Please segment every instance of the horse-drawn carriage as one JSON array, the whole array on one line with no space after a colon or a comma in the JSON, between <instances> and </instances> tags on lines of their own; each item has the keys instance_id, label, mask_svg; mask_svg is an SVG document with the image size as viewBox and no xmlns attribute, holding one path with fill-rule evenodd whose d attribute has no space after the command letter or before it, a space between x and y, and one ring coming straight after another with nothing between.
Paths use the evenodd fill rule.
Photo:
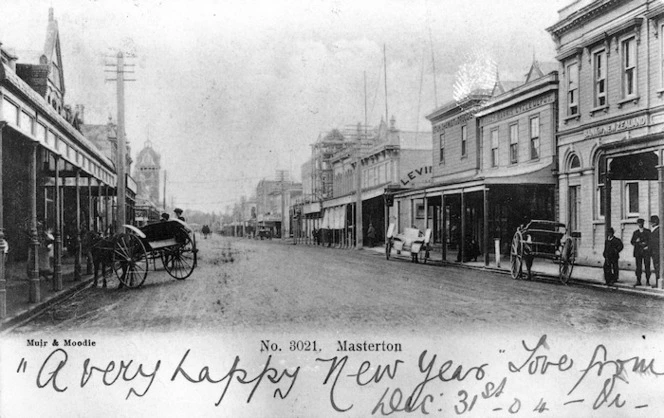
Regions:
<instances>
[{"instance_id":1,"label":"horse-drawn carriage","mask_svg":"<svg viewBox=\"0 0 664 418\"><path fill-rule=\"evenodd\" d=\"M124 225L126 231L113 237L112 268L120 282L124 285L130 287L138 287L142 285L147 277L150 261L153 265L153 271L156 267L156 260L160 259L166 271L175 279L183 280L191 275L197 263L197 251L194 231L184 222L178 219L149 224L139 228L129 225Z\"/></svg>"},{"instance_id":2,"label":"horse-drawn carriage","mask_svg":"<svg viewBox=\"0 0 664 418\"><path fill-rule=\"evenodd\" d=\"M395 224L390 224L386 236L386 257L389 261L393 248L399 254L406 252L410 253L412 262L419 262L419 256L422 252L422 259L425 264L430 257L430 242L432 230L428 228L424 234L416 228L405 228L403 234L395 234Z\"/></svg>"},{"instance_id":3,"label":"horse-drawn carriage","mask_svg":"<svg viewBox=\"0 0 664 418\"><path fill-rule=\"evenodd\" d=\"M533 259L537 257L554 260L559 265L559 279L565 285L571 277L576 255L574 238L579 237L580 233L568 233L566 225L558 222L545 220L532 220L524 226L517 228L512 240L510 250L510 267L512 278L519 279L523 272L523 264L525 260L529 271Z\"/></svg>"}]
</instances>

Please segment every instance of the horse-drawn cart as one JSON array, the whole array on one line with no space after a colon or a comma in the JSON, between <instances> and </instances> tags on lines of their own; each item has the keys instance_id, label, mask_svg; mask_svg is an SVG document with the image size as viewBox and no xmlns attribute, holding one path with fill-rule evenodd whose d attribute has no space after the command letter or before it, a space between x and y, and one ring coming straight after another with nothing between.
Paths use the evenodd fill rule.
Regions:
<instances>
[{"instance_id":1,"label":"horse-drawn cart","mask_svg":"<svg viewBox=\"0 0 664 418\"><path fill-rule=\"evenodd\" d=\"M386 257L389 261L393 248L399 254L406 252L410 253L412 262L419 262L419 254L422 253L422 259L425 264L429 258L430 250L429 242L431 238L432 230L428 228L423 235L417 228L405 228L403 234L395 234L395 225L390 223L386 236Z\"/></svg>"},{"instance_id":2,"label":"horse-drawn cart","mask_svg":"<svg viewBox=\"0 0 664 418\"><path fill-rule=\"evenodd\" d=\"M154 270L156 263L156 259L160 259L166 271L175 279L183 280L191 275L197 263L197 252L194 232L186 223L179 220L172 220L145 225L140 228L124 224L126 231L116 236L113 252L112 268L122 284L129 287L140 287L146 279L150 261L152 261Z\"/></svg>"},{"instance_id":3,"label":"horse-drawn cart","mask_svg":"<svg viewBox=\"0 0 664 418\"><path fill-rule=\"evenodd\" d=\"M524 260L526 262L529 276L532 260L536 257L554 260L559 264L559 279L565 285L571 277L576 255L574 238L581 235L577 233L568 234L566 225L558 222L545 220L532 220L527 224L518 228L513 237L510 249L510 267L512 278L517 279L521 278Z\"/></svg>"}]
</instances>

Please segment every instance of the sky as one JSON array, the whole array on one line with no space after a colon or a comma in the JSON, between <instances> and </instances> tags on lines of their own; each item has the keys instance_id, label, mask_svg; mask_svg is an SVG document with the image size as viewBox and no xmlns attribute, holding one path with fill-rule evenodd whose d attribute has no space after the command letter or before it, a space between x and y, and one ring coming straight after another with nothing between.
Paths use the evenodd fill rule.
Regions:
<instances>
[{"instance_id":1,"label":"sky","mask_svg":"<svg viewBox=\"0 0 664 418\"><path fill-rule=\"evenodd\" d=\"M101 124L117 117L115 83L104 80L114 76L106 71L119 50L129 55L125 62L135 65L126 85L126 132L134 158L148 139L161 155L162 168L167 172L166 193L168 202L186 209L221 212L244 196L251 197L260 178L274 179L278 170L290 170L293 180L300 180L300 171L320 133L364 121L366 99L368 125L378 125L387 110L400 130L431 131L426 115L451 99L460 69L470 62L494 62L502 81L523 79L533 59L554 61L554 43L545 29L556 22L557 12L571 0L395 0L373 1L343 0L200 1L80 0L4 0L0 17L0 41L6 49L35 50L43 49L49 7L53 7L59 27L66 90L65 103L85 105L85 123ZM387 101L385 93L385 73L387 78Z\"/></svg>"}]
</instances>

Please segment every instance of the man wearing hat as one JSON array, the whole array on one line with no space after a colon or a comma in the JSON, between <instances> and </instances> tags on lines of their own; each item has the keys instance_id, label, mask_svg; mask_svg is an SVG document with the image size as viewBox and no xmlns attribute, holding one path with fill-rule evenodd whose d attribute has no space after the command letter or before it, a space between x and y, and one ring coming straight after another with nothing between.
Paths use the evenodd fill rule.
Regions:
<instances>
[{"instance_id":1,"label":"man wearing hat","mask_svg":"<svg viewBox=\"0 0 664 418\"><path fill-rule=\"evenodd\" d=\"M607 285L612 285L619 280L619 255L623 248L623 244L621 240L614 235L614 229L611 227L607 227L607 237L604 248L603 255L605 259L604 268L605 280Z\"/></svg>"},{"instance_id":2,"label":"man wearing hat","mask_svg":"<svg viewBox=\"0 0 664 418\"><path fill-rule=\"evenodd\" d=\"M650 273L650 243L651 231L644 227L644 219L640 218L637 221L638 229L634 231L630 242L634 247L633 255L634 255L636 263L636 282L635 286L642 286L641 277L644 266L645 268L646 283L649 287Z\"/></svg>"},{"instance_id":3,"label":"man wearing hat","mask_svg":"<svg viewBox=\"0 0 664 418\"><path fill-rule=\"evenodd\" d=\"M650 218L650 224L652 228L651 232L650 241L650 253L652 257L654 274L655 280L653 287L656 287L659 279L660 270L659 257L660 251L659 228L659 217L656 215L652 215Z\"/></svg>"},{"instance_id":4,"label":"man wearing hat","mask_svg":"<svg viewBox=\"0 0 664 418\"><path fill-rule=\"evenodd\" d=\"M179 208L175 208L174 211L176 215L177 219L182 220L180 221L186 222L185 218L182 216L183 210Z\"/></svg>"}]
</instances>

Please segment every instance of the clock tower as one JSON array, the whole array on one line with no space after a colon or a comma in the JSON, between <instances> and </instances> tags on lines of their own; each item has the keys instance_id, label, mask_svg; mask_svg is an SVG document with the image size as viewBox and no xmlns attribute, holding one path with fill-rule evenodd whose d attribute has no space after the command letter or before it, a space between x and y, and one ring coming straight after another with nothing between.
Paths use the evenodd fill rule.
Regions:
<instances>
[{"instance_id":1,"label":"clock tower","mask_svg":"<svg viewBox=\"0 0 664 418\"><path fill-rule=\"evenodd\" d=\"M152 148L152 141L146 141L143 149L138 154L135 165L134 177L137 183L138 188L137 195L141 196L149 200L154 204L158 206L160 198L159 192L160 188L160 155Z\"/></svg>"}]
</instances>

